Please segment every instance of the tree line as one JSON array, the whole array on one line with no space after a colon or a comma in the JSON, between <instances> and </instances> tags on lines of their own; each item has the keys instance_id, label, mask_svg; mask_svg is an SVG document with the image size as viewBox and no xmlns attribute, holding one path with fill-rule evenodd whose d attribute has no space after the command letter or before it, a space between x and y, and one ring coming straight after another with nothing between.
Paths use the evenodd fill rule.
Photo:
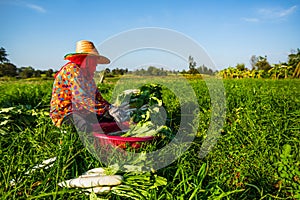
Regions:
<instances>
[{"instance_id":1,"label":"tree line","mask_svg":"<svg viewBox=\"0 0 300 200\"><path fill-rule=\"evenodd\" d=\"M126 74L130 74L146 76L165 76L169 74L206 74L213 75L215 72L204 65L196 68L196 62L193 61L193 57L191 55L189 58L189 69L180 71L178 70L166 70L162 68L158 68L154 66L150 66L146 69L137 69L133 71L129 71L128 68L124 69L120 68L116 68L111 70L107 68L102 71L97 73L103 73L107 77L112 77ZM24 78L39 77L52 77L55 72L51 69L45 70L35 70L32 66L22 67L18 68L18 67L11 63L7 57L8 55L2 46L0 49L0 77L5 77L3 76L10 77Z\"/></svg>"},{"instance_id":2,"label":"tree line","mask_svg":"<svg viewBox=\"0 0 300 200\"><path fill-rule=\"evenodd\" d=\"M253 55L250 59L251 69L246 68L244 63L238 64L234 67L229 67L218 72L218 75L224 78L270 78L274 79L291 78L300 78L300 49L295 50L297 51L293 50L288 56L288 61L286 62L271 65L268 61L266 56L257 56Z\"/></svg>"},{"instance_id":3,"label":"tree line","mask_svg":"<svg viewBox=\"0 0 300 200\"><path fill-rule=\"evenodd\" d=\"M16 77L23 78L40 77L44 76L45 77L53 77L53 75L54 71L52 69L44 70L36 70L32 67L30 66L26 67L22 67L18 68L18 67L11 63L7 57L8 55L3 47L1 47L0 50L0 77Z\"/></svg>"},{"instance_id":4,"label":"tree line","mask_svg":"<svg viewBox=\"0 0 300 200\"><path fill-rule=\"evenodd\" d=\"M189 56L188 61L188 70L181 70L183 71L175 70L166 70L162 68L158 68L154 66L150 66L146 69L139 69L132 71L127 70L129 69L116 68L112 70L108 68L104 69L101 73L105 74L106 77L110 77L122 75L126 74L130 74L146 76L165 76L169 74L193 74L191 75L199 74L216 75L220 76L224 78L242 78L246 77L251 78L271 78L276 79L293 77L294 78L300 78L300 49L295 50L297 51L293 50L288 56L288 61L285 63L274 64L272 65L267 61L267 56L257 56L253 55L250 59L251 69L246 68L245 63L239 63L234 67L230 66L220 71L215 71L211 69L204 65L197 67L197 64L192 56ZM20 78L43 77L52 77L55 72L51 69L45 70L36 70L30 66L17 68L14 64L12 64L7 57L8 55L2 46L0 49L0 77L15 77Z\"/></svg>"}]
</instances>

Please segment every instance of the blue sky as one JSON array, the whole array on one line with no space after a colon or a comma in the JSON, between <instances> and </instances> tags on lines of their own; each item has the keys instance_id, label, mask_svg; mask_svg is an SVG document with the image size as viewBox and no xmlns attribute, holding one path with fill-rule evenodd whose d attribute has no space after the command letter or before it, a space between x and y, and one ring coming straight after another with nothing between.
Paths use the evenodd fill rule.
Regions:
<instances>
[{"instance_id":1,"label":"blue sky","mask_svg":"<svg viewBox=\"0 0 300 200\"><path fill-rule=\"evenodd\" d=\"M92 41L97 45L118 34L131 30L146 27L157 27L175 31L188 37L202 47L210 57L218 70L230 66L234 66L238 63L243 63L250 67L249 59L253 55L262 56L266 55L270 63L285 62L292 49L300 48L300 0L273 0L265 1L261 0L243 1L238 0L210 1L187 1L165 0L140 1L136 0L120 1L46 0L0 0L0 15L2 19L0 35L0 46L6 48L9 60L18 67L31 66L37 69L59 69L65 62L62 57L68 53L75 51L75 44L77 40L87 39ZM133 60L141 60L136 63L157 63L161 61L150 60L162 52L147 50L143 52L133 53L113 63L110 67L124 67L135 68ZM187 63L178 61L178 58L162 53L160 57L171 63L162 63L180 69L187 68ZM101 52L105 52L105 49L97 49ZM147 57L147 61L142 60Z\"/></svg>"}]
</instances>

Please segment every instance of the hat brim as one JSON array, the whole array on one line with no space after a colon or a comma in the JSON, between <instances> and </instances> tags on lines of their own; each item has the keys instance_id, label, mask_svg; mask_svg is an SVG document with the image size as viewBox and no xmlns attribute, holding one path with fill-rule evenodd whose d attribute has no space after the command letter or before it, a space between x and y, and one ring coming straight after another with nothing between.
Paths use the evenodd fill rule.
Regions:
<instances>
[{"instance_id":1,"label":"hat brim","mask_svg":"<svg viewBox=\"0 0 300 200\"><path fill-rule=\"evenodd\" d=\"M99 55L92 54L88 53L71 53L64 56L65 61L66 60L71 60L78 57L88 57L86 56L96 57L98 58L98 62L96 63L101 64L109 64L110 62L110 61L107 57Z\"/></svg>"}]
</instances>

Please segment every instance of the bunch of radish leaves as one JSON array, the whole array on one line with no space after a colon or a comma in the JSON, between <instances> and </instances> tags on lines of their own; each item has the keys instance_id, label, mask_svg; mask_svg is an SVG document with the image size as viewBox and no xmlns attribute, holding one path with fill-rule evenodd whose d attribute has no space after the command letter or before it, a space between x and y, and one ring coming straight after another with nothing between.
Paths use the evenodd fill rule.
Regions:
<instances>
[{"instance_id":1,"label":"bunch of radish leaves","mask_svg":"<svg viewBox=\"0 0 300 200\"><path fill-rule=\"evenodd\" d=\"M117 99L118 99L119 104L123 104L121 102L125 100L129 101L130 108L132 109L131 114L131 119L132 125L129 131L121 136L128 137L139 137L152 136L171 139L171 129L167 126L165 124L166 119L166 115L162 98L162 86L158 84L145 84L138 90L136 90L130 94L126 93L121 94Z\"/></svg>"}]
</instances>

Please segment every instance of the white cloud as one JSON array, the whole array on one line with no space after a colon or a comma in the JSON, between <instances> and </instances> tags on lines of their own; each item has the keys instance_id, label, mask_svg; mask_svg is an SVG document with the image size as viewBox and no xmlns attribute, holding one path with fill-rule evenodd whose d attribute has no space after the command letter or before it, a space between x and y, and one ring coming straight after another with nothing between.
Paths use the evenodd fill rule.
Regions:
<instances>
[{"instance_id":1,"label":"white cloud","mask_svg":"<svg viewBox=\"0 0 300 200\"><path fill-rule=\"evenodd\" d=\"M28 8L36 12L42 13L46 13L46 9L43 8L43 7L36 4L32 4L22 0L0 0L0 6L1 4L15 6L21 7Z\"/></svg>"},{"instance_id":2,"label":"white cloud","mask_svg":"<svg viewBox=\"0 0 300 200\"><path fill-rule=\"evenodd\" d=\"M245 17L241 18L241 20L246 22L253 23L262 22L270 20L277 20L286 18L288 16L292 15L297 10L297 6L295 5L286 9L280 8L264 8L258 9L255 17Z\"/></svg>"},{"instance_id":3,"label":"white cloud","mask_svg":"<svg viewBox=\"0 0 300 200\"><path fill-rule=\"evenodd\" d=\"M26 8L27 7L33 10L41 13L45 13L46 11L44 8L35 4L26 4Z\"/></svg>"},{"instance_id":4,"label":"white cloud","mask_svg":"<svg viewBox=\"0 0 300 200\"><path fill-rule=\"evenodd\" d=\"M257 18L247 18L245 17L241 19L246 22L258 22L261 20Z\"/></svg>"},{"instance_id":5,"label":"white cloud","mask_svg":"<svg viewBox=\"0 0 300 200\"><path fill-rule=\"evenodd\" d=\"M275 9L267 8L260 9L259 8L258 13L263 16L262 17L271 19L282 18L288 16L292 14L297 10L297 6L295 5L291 7L286 9L279 8Z\"/></svg>"},{"instance_id":6,"label":"white cloud","mask_svg":"<svg viewBox=\"0 0 300 200\"><path fill-rule=\"evenodd\" d=\"M283 17L291 14L295 12L297 8L296 4L295 6L293 6L286 10L283 10L280 14L279 12L281 18L282 17Z\"/></svg>"}]
</instances>

